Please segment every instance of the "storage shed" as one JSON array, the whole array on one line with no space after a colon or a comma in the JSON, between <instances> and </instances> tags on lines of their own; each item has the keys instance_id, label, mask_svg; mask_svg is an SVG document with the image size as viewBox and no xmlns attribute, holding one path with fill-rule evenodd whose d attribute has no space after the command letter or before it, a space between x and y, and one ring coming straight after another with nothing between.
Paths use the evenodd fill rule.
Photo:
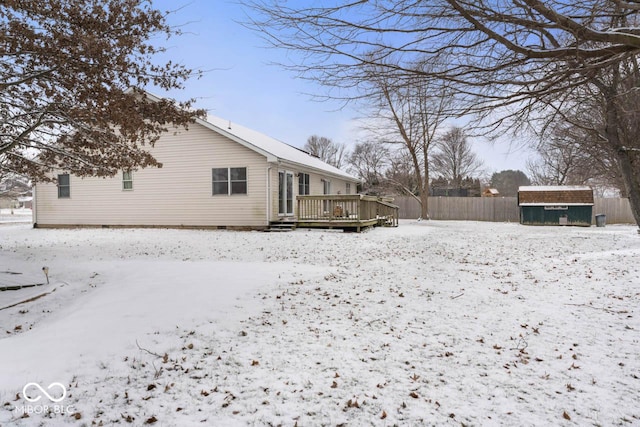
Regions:
<instances>
[{"instance_id":1,"label":"storage shed","mask_svg":"<svg viewBox=\"0 0 640 427\"><path fill-rule=\"evenodd\" d=\"M563 225L590 226L592 221L592 211L594 203L593 190L587 186L521 186L518 192L518 204L520 212L520 223L527 225Z\"/></svg>"}]
</instances>

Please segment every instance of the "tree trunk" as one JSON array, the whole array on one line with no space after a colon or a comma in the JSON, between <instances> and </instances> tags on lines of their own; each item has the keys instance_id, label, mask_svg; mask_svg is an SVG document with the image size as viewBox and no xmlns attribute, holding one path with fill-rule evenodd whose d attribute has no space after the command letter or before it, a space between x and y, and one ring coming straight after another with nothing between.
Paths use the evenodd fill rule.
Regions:
<instances>
[{"instance_id":1,"label":"tree trunk","mask_svg":"<svg viewBox=\"0 0 640 427\"><path fill-rule=\"evenodd\" d=\"M425 146L424 151L424 179L421 183L421 217L424 219L430 219L428 211L429 185L429 169L427 153L427 149Z\"/></svg>"},{"instance_id":2,"label":"tree trunk","mask_svg":"<svg viewBox=\"0 0 640 427\"><path fill-rule=\"evenodd\" d=\"M625 188L632 212L637 224L640 229L640 151L637 149L625 149L623 148L618 150L617 155L619 168L625 185Z\"/></svg>"},{"instance_id":3,"label":"tree trunk","mask_svg":"<svg viewBox=\"0 0 640 427\"><path fill-rule=\"evenodd\" d=\"M420 197L421 203L421 218L424 219L430 219L428 213L428 190L426 193L425 191L421 191Z\"/></svg>"}]
</instances>

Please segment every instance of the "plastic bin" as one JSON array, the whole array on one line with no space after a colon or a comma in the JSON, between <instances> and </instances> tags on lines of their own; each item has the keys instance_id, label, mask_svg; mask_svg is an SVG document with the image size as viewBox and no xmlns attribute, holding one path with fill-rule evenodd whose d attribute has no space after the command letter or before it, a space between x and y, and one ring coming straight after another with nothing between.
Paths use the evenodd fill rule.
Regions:
<instances>
[{"instance_id":1,"label":"plastic bin","mask_svg":"<svg viewBox=\"0 0 640 427\"><path fill-rule=\"evenodd\" d=\"M605 227L606 223L606 215L604 214L597 214L599 215L595 215L596 225L598 227Z\"/></svg>"}]
</instances>

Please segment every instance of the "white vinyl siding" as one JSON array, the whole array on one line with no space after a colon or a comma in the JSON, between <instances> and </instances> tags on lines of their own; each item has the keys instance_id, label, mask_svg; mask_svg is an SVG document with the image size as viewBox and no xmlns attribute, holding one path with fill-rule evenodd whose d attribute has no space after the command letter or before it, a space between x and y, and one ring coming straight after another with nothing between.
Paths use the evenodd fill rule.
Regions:
<instances>
[{"instance_id":1,"label":"white vinyl siding","mask_svg":"<svg viewBox=\"0 0 640 427\"><path fill-rule=\"evenodd\" d=\"M156 142L151 152L164 167L137 170L135 174L135 192L122 191L123 183L121 174L111 178L84 178L70 177L73 184L73 198L61 203L57 201L57 192L55 184L36 184L37 222L41 225L140 225L163 226L265 226L267 222L266 199L266 179L267 162L265 157L198 124L191 124L188 131L171 129ZM212 168L223 168L238 165L246 168L246 197L212 198Z\"/></svg>"},{"instance_id":2,"label":"white vinyl siding","mask_svg":"<svg viewBox=\"0 0 640 427\"><path fill-rule=\"evenodd\" d=\"M263 227L268 225L268 220L278 219L278 172L284 170L297 174L307 173L309 194L323 194L323 179L331 179L335 189L343 189L349 181L283 161L278 165L268 162L266 157L197 123L189 126L189 130L171 129L157 141L151 152L163 166L138 170L130 177L135 179L135 191L124 191L125 176L122 171L112 178L87 178L69 177L68 194L73 193L72 197L59 200L56 184L39 183L35 187L37 224L42 226L73 225L99 226L103 225L124 226ZM231 186L246 194L230 197L212 195L212 169L243 168L243 174L231 176ZM296 214L299 188L294 182L292 193L293 210ZM267 197L267 185L271 191Z\"/></svg>"}]
</instances>

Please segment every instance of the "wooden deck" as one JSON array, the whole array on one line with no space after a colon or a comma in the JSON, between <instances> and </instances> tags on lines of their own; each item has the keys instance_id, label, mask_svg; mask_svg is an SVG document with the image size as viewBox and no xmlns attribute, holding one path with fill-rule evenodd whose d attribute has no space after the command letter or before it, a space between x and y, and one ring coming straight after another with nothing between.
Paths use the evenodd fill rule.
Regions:
<instances>
[{"instance_id":1,"label":"wooden deck","mask_svg":"<svg viewBox=\"0 0 640 427\"><path fill-rule=\"evenodd\" d=\"M341 229L345 231L352 231L359 232L368 227L383 226L398 227L398 206L392 204L391 200L372 196L358 195L315 195L297 196L297 216L295 222L295 227L312 228Z\"/></svg>"}]
</instances>

